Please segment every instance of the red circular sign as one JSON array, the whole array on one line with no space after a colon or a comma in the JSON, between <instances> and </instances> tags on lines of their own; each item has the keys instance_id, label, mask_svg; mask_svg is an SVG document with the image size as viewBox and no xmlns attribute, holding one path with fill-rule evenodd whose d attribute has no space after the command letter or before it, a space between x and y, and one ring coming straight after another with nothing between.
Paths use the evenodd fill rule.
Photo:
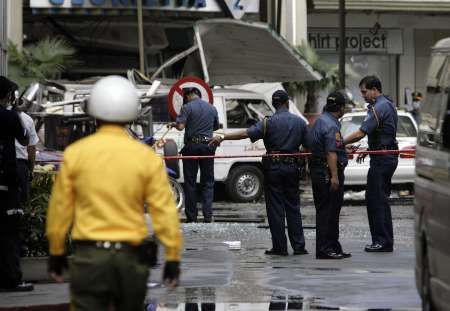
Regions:
<instances>
[{"instance_id":1,"label":"red circular sign","mask_svg":"<svg viewBox=\"0 0 450 311\"><path fill-rule=\"evenodd\" d=\"M168 109L170 114L173 118L177 117L180 111L183 104L183 94L182 89L188 87L194 87L198 89L201 93L201 98L213 105L213 94L211 89L208 84L201 79L196 77L186 77L177 81L171 88L168 94Z\"/></svg>"}]
</instances>

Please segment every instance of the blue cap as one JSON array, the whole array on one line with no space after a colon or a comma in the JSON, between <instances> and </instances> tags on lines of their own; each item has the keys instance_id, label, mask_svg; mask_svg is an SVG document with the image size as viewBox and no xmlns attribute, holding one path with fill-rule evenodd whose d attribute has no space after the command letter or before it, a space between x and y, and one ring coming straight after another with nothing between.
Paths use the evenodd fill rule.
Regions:
<instances>
[{"instance_id":1,"label":"blue cap","mask_svg":"<svg viewBox=\"0 0 450 311\"><path fill-rule=\"evenodd\" d=\"M283 90L278 90L274 92L272 96L272 103L276 104L283 103L287 102L289 99L288 93Z\"/></svg>"}]
</instances>

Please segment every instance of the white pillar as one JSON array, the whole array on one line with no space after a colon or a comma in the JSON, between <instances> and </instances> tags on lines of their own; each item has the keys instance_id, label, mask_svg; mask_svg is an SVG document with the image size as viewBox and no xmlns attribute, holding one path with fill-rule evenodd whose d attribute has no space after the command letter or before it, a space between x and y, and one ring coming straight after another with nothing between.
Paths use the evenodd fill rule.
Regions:
<instances>
[{"instance_id":1,"label":"white pillar","mask_svg":"<svg viewBox=\"0 0 450 311\"><path fill-rule=\"evenodd\" d=\"M4 76L5 75L7 74L7 57L6 53L7 43L7 6L7 1L5 0L0 0L0 75Z\"/></svg>"},{"instance_id":2,"label":"white pillar","mask_svg":"<svg viewBox=\"0 0 450 311\"><path fill-rule=\"evenodd\" d=\"M7 13L8 23L8 30L7 34L9 39L21 49L23 41L23 0L6 0L8 3Z\"/></svg>"},{"instance_id":3,"label":"white pillar","mask_svg":"<svg viewBox=\"0 0 450 311\"><path fill-rule=\"evenodd\" d=\"M301 44L302 42L307 40L307 5L306 0L282 0L282 10L281 35L291 44L295 47ZM305 97L301 95L296 94L293 98L294 102L298 108L302 111L304 110L305 101Z\"/></svg>"}]
</instances>

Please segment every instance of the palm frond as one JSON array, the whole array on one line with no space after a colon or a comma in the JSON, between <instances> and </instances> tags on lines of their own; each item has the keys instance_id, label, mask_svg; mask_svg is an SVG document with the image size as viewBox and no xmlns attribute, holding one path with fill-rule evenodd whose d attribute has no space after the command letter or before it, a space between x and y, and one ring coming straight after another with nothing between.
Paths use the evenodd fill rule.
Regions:
<instances>
[{"instance_id":1,"label":"palm frond","mask_svg":"<svg viewBox=\"0 0 450 311\"><path fill-rule=\"evenodd\" d=\"M75 59L76 50L68 44L68 42L60 38L50 38L48 37L34 44L26 46L20 51L14 43L10 42L8 47L9 59L9 73L12 79L16 81L20 87L24 87L29 84L29 81L33 81L45 79L54 79L61 73L68 68L78 63Z\"/></svg>"}]
</instances>

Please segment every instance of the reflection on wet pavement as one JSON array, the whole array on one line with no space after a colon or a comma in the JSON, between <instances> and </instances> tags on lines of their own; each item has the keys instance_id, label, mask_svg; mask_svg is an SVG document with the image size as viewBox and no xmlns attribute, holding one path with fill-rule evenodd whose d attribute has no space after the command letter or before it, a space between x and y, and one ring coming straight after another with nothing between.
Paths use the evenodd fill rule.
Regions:
<instances>
[{"instance_id":1,"label":"reflection on wet pavement","mask_svg":"<svg viewBox=\"0 0 450 311\"><path fill-rule=\"evenodd\" d=\"M270 231L257 224L214 223L205 225L200 223L182 225L185 243L185 251L183 255L180 287L172 292L160 286L150 288L146 302L154 301L153 306L149 303L147 310L168 310L172 311L197 310L238 311L305 310L394 311L419 310L420 302L414 282L414 242L412 209L403 207L393 207L393 213L398 219L394 224L396 240L396 248L393 254L368 254L363 251L363 247L370 238L365 210L361 207L346 207L342 213L344 217L340 233L343 246L353 254L352 258L337 262L333 261L315 260L315 230L306 230L305 234L310 255L281 257L264 255L264 250L270 248ZM302 208L305 222L311 224L314 219L314 210ZM161 267L151 273L151 282L155 283L161 281ZM240 241L240 249L231 249L224 241Z\"/></svg>"},{"instance_id":2,"label":"reflection on wet pavement","mask_svg":"<svg viewBox=\"0 0 450 311\"><path fill-rule=\"evenodd\" d=\"M329 306L323 304L323 299L318 297L304 297L296 295L289 295L285 296L275 295L271 297L270 302L262 303L226 303L204 302L189 302L177 304L159 304L156 302L152 302L147 304L144 311L262 311L289 310L293 311L308 310L312 311L317 310L341 310L364 311L418 311L418 308L406 309L394 309L386 308L368 309L352 308Z\"/></svg>"}]
</instances>

